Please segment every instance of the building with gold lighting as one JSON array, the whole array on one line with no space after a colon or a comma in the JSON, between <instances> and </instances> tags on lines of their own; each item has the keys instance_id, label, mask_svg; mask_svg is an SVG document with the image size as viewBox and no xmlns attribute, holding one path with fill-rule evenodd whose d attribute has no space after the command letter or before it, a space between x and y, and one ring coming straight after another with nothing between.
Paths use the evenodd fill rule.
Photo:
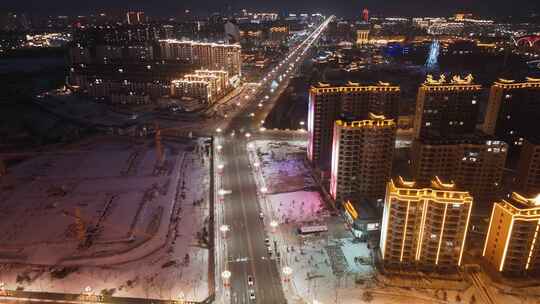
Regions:
<instances>
[{"instance_id":1,"label":"building with gold lighting","mask_svg":"<svg viewBox=\"0 0 540 304\"><path fill-rule=\"evenodd\" d=\"M308 141L307 156L313 165L324 169L328 169L330 164L334 123L343 113L354 116L363 117L367 117L371 113L378 115L383 115L389 119L397 119L400 93L400 86L394 86L387 83L380 83L372 85L364 85L350 82L345 85L334 85L323 83L319 83L311 87L309 93L308 120Z\"/></svg>"},{"instance_id":2,"label":"building with gold lighting","mask_svg":"<svg viewBox=\"0 0 540 304\"><path fill-rule=\"evenodd\" d=\"M540 121L540 79L528 78L524 81L519 81L500 79L491 86L488 104L484 121L483 131L488 134L493 135L507 142L512 149L523 145L524 140L537 135L537 128L531 128L531 122L536 122Z\"/></svg>"},{"instance_id":3,"label":"building with gold lighting","mask_svg":"<svg viewBox=\"0 0 540 304\"><path fill-rule=\"evenodd\" d=\"M472 208L473 198L468 192L459 190L454 183L443 183L437 176L430 184L422 185L399 177L390 181L387 186L381 229L380 247L382 259L385 267L415 268L426 270L449 271L461 265L468 226Z\"/></svg>"},{"instance_id":4,"label":"building with gold lighting","mask_svg":"<svg viewBox=\"0 0 540 304\"><path fill-rule=\"evenodd\" d=\"M429 74L427 79L419 88L417 97L414 126L414 134L415 138L430 136L447 136L473 133L475 129L479 112L479 100L482 89L481 85L473 84L473 79L472 74L464 78L456 76L447 81L446 77L442 74L437 81Z\"/></svg>"},{"instance_id":5,"label":"building with gold lighting","mask_svg":"<svg viewBox=\"0 0 540 304\"><path fill-rule=\"evenodd\" d=\"M538 196L533 199L525 197L517 193L513 193L508 199L502 199L494 204L492 211L488 230L482 254L487 263L496 270L506 275L535 275L540 274L540 233L540 200Z\"/></svg>"},{"instance_id":6,"label":"building with gold lighting","mask_svg":"<svg viewBox=\"0 0 540 304\"><path fill-rule=\"evenodd\" d=\"M390 177L396 132L396 124L394 119L387 119L383 116L378 116L371 114L368 119L343 118L334 122L331 170L330 193L334 200L341 201L356 198L377 200L384 198L386 184Z\"/></svg>"},{"instance_id":7,"label":"building with gold lighting","mask_svg":"<svg viewBox=\"0 0 540 304\"><path fill-rule=\"evenodd\" d=\"M370 33L369 29L359 29L356 31L357 41L356 39L356 44L359 45L367 44L369 41L369 33Z\"/></svg>"},{"instance_id":8,"label":"building with gold lighting","mask_svg":"<svg viewBox=\"0 0 540 304\"><path fill-rule=\"evenodd\" d=\"M450 137L421 138L413 141L411 153L412 176L416 182L427 183L437 176L447 180L453 180L459 188L470 192L474 198L477 206L491 203L502 189L503 173L507 156L508 145L502 141L495 140L491 137L480 133L475 134Z\"/></svg>"}]
</instances>

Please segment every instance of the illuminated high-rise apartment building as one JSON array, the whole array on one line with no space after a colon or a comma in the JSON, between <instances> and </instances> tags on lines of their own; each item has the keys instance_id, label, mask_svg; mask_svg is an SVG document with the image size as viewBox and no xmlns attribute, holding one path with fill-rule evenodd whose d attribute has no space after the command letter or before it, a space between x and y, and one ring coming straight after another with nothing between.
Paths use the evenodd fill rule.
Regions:
<instances>
[{"instance_id":1,"label":"illuminated high-rise apartment building","mask_svg":"<svg viewBox=\"0 0 540 304\"><path fill-rule=\"evenodd\" d=\"M215 70L224 70L228 72L230 76L240 75L241 71L241 49L240 45L234 44L228 44L208 43L168 39L159 41L161 59L176 60L192 64L200 68Z\"/></svg>"},{"instance_id":2,"label":"illuminated high-rise apartment building","mask_svg":"<svg viewBox=\"0 0 540 304\"><path fill-rule=\"evenodd\" d=\"M393 86L387 83L379 83L375 85L362 85L350 82L346 85L338 86L323 83L319 83L311 87L309 93L308 122L308 142L307 155L312 164L323 169L328 169L330 165L334 122L344 113L351 116L366 117L371 113L378 115L383 115L389 119L397 119L400 93L400 86Z\"/></svg>"},{"instance_id":3,"label":"illuminated high-rise apartment building","mask_svg":"<svg viewBox=\"0 0 540 304\"><path fill-rule=\"evenodd\" d=\"M490 203L502 188L503 173L507 156L508 145L501 141L494 140L490 137L480 133L451 137L420 138L413 141L411 155L412 175L415 181L422 183L430 182L435 176L454 181L459 188L470 192L474 197L476 203Z\"/></svg>"},{"instance_id":4,"label":"illuminated high-rise apartment building","mask_svg":"<svg viewBox=\"0 0 540 304\"><path fill-rule=\"evenodd\" d=\"M370 33L369 29L359 29L355 32L357 33L357 37L356 44L359 45L367 44L369 41L369 33Z\"/></svg>"},{"instance_id":5,"label":"illuminated high-rise apartment building","mask_svg":"<svg viewBox=\"0 0 540 304\"><path fill-rule=\"evenodd\" d=\"M345 118L335 121L334 126L331 169L330 192L333 199L342 201L353 198L372 199L380 199L384 198L386 184L390 177L395 143L396 125L394 119L387 119L383 116L378 116L371 114L368 119L350 119Z\"/></svg>"},{"instance_id":6,"label":"illuminated high-rise apartment building","mask_svg":"<svg viewBox=\"0 0 540 304\"><path fill-rule=\"evenodd\" d=\"M419 88L417 98L414 125L414 137L417 138L429 136L448 136L473 133L475 129L479 112L479 99L482 89L481 85L473 84L473 77L470 75L463 79L459 76L455 76L448 82L443 74L440 79L436 80L429 74L427 79Z\"/></svg>"},{"instance_id":7,"label":"illuminated high-rise apartment building","mask_svg":"<svg viewBox=\"0 0 540 304\"><path fill-rule=\"evenodd\" d=\"M504 140L513 148L521 146L526 138L532 137L537 135L537 129L530 124L540 121L540 79L528 78L524 81L519 82L511 80L500 79L493 84L490 90L489 99L483 126L483 131L488 134L493 135L500 139Z\"/></svg>"},{"instance_id":8,"label":"illuminated high-rise apartment building","mask_svg":"<svg viewBox=\"0 0 540 304\"><path fill-rule=\"evenodd\" d=\"M531 195L540 193L540 138L536 136L525 140L520 152L518 165L517 168L517 178L516 183L522 194Z\"/></svg>"},{"instance_id":9,"label":"illuminated high-rise apartment building","mask_svg":"<svg viewBox=\"0 0 540 304\"><path fill-rule=\"evenodd\" d=\"M146 18L144 12L140 11L131 11L126 13L126 19L128 24L131 25L141 24L146 22Z\"/></svg>"},{"instance_id":10,"label":"illuminated high-rise apartment building","mask_svg":"<svg viewBox=\"0 0 540 304\"><path fill-rule=\"evenodd\" d=\"M454 183L444 183L437 176L430 184L422 185L399 177L390 181L387 186L382 222L380 245L383 262L386 267L408 267L429 270L451 270L461 265L468 226L472 208L473 198L468 192L459 190Z\"/></svg>"},{"instance_id":11,"label":"illuminated high-rise apartment building","mask_svg":"<svg viewBox=\"0 0 540 304\"><path fill-rule=\"evenodd\" d=\"M535 198L527 198L517 193L513 193L508 199L502 199L494 204L492 211L482 256L496 270L506 275L540 275L540 200L538 196Z\"/></svg>"}]
</instances>

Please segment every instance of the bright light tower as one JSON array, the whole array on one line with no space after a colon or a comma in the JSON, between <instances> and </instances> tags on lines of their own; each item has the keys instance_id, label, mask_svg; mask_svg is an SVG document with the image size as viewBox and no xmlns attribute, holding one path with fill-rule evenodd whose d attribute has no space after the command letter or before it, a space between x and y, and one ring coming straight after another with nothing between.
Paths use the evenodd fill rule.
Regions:
<instances>
[{"instance_id":1,"label":"bright light tower","mask_svg":"<svg viewBox=\"0 0 540 304\"><path fill-rule=\"evenodd\" d=\"M228 230L229 232L230 230L230 229L228 225L221 225L220 228L220 230L223 234L223 238L226 238Z\"/></svg>"},{"instance_id":2,"label":"bright light tower","mask_svg":"<svg viewBox=\"0 0 540 304\"><path fill-rule=\"evenodd\" d=\"M223 280L223 282L225 287L229 287L230 286L229 281L229 280L231 276L232 275L230 271L226 270L222 272L221 276Z\"/></svg>"}]
</instances>

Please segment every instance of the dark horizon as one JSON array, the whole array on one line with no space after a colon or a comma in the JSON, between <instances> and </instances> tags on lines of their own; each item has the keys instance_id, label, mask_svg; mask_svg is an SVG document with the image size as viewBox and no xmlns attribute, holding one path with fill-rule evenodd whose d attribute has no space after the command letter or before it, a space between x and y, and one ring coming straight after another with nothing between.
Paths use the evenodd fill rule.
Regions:
<instances>
[{"instance_id":1,"label":"dark horizon","mask_svg":"<svg viewBox=\"0 0 540 304\"><path fill-rule=\"evenodd\" d=\"M205 14L235 12L245 8L251 11L273 11L282 13L293 12L320 12L324 14L335 14L339 16L348 17L360 16L362 9L367 7L372 15L415 16L450 16L458 12L469 12L480 16L495 17L539 15L540 11L540 1L515 0L509 8L507 1L499 0L458 0L439 3L435 1L421 0L407 2L396 0L390 0L383 3L373 0L353 2L349 1L327 1L317 0L307 3L278 0L267 2L256 2L243 0L229 1L203 1L187 0L182 2L170 0L159 0L150 2L121 0L117 1L97 0L90 2L80 3L76 1L58 0L43 1L33 0L5 0L0 6L0 10L23 12L31 14L49 15L86 15L94 13L115 11L117 13L129 10L142 10L151 16L173 16L178 15L186 9L190 9L194 13L200 15Z\"/></svg>"}]
</instances>

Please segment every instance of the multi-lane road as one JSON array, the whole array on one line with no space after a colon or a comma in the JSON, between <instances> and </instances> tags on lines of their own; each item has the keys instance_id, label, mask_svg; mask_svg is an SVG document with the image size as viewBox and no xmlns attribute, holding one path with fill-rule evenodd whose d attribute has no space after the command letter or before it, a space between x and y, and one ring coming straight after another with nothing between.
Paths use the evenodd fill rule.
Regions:
<instances>
[{"instance_id":1,"label":"multi-lane road","mask_svg":"<svg viewBox=\"0 0 540 304\"><path fill-rule=\"evenodd\" d=\"M227 225L231 230L227 233L226 246L216 249L227 251L223 256L224 262L223 267L231 273L228 295L231 303L271 303L276 304L287 303L283 292L278 265L274 259L270 259L265 241L266 236L265 222L259 218L260 209L258 201L258 190L250 166L247 150L247 143L258 131L257 138L265 137L262 127L264 119L273 106L277 98L286 87L295 70L305 59L311 46L319 37L333 17L330 17L310 33L303 41L293 48L283 61L261 80L261 84L250 97L251 103L246 106L220 128L215 142L222 147L216 154L216 163L223 164L218 187L224 191L221 216L221 222ZM279 83L277 87L270 86L274 82ZM253 285L248 281L248 277L252 278Z\"/></svg>"}]
</instances>

